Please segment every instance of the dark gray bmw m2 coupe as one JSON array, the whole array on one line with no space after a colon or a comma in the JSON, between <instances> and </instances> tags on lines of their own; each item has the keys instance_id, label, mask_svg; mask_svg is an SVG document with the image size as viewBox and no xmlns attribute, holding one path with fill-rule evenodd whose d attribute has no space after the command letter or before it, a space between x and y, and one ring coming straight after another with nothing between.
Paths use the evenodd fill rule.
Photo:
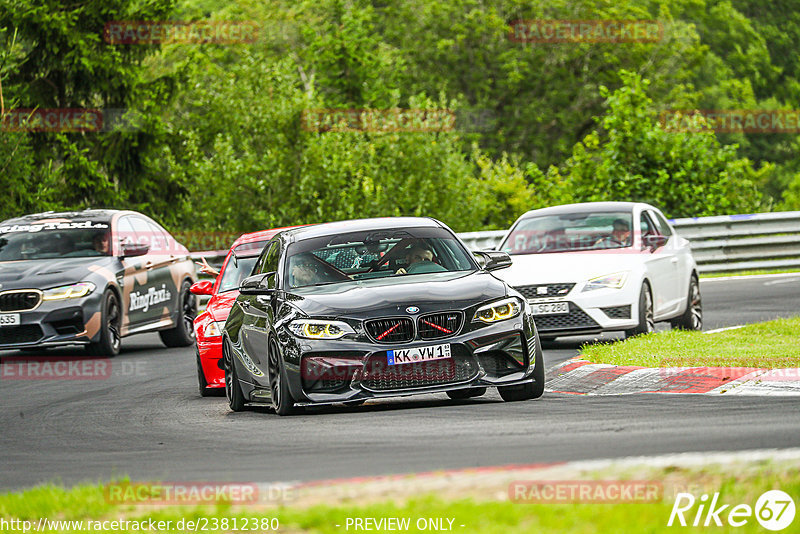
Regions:
<instances>
[{"instance_id":1,"label":"dark gray bmw m2 coupe","mask_svg":"<svg viewBox=\"0 0 800 534\"><path fill-rule=\"evenodd\" d=\"M483 395L488 387L497 387L504 401L535 399L544 393L544 373L541 348L527 300L490 272L510 265L510 256L501 252L471 254L449 228L436 220L425 218L381 218L338 222L293 229L279 233L266 245L248 278L244 279L223 333L223 362L227 397L232 411L241 411L247 403L271 404L279 415L291 414L297 407L312 404L359 403L371 398L439 392L446 392L451 398L461 399Z\"/></svg>"}]
</instances>

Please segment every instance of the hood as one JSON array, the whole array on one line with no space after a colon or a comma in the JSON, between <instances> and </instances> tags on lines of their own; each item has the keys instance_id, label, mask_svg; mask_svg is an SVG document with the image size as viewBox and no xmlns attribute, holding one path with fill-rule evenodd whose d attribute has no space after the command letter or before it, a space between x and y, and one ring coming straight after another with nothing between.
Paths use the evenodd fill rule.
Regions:
<instances>
[{"instance_id":1,"label":"hood","mask_svg":"<svg viewBox=\"0 0 800 534\"><path fill-rule=\"evenodd\" d=\"M612 252L606 251L601 253L595 251L518 255L512 255L512 267L496 271L496 275L514 287L536 284L559 283L576 283L597 277L622 271L634 271L642 268L643 262L650 253L635 251L631 249L619 249Z\"/></svg>"},{"instance_id":2,"label":"hood","mask_svg":"<svg viewBox=\"0 0 800 534\"><path fill-rule=\"evenodd\" d=\"M53 260L35 260L4 262L0 262L0 290L19 289L45 289L92 279L97 276L88 269L91 265L105 268L115 273L118 269L115 265L118 260L114 256L106 257L64 258Z\"/></svg>"},{"instance_id":3,"label":"hood","mask_svg":"<svg viewBox=\"0 0 800 534\"><path fill-rule=\"evenodd\" d=\"M359 319L385 316L408 315L406 308L413 305L418 308L420 314L443 310L464 309L495 298L501 298L507 294L505 284L486 271L423 274L358 281L295 289L287 296L293 305L311 317L347 317Z\"/></svg>"},{"instance_id":4,"label":"hood","mask_svg":"<svg viewBox=\"0 0 800 534\"><path fill-rule=\"evenodd\" d=\"M226 321L234 303L239 294L239 290L231 290L222 293L218 293L212 296L207 305L206 310L214 321L224 322Z\"/></svg>"}]
</instances>

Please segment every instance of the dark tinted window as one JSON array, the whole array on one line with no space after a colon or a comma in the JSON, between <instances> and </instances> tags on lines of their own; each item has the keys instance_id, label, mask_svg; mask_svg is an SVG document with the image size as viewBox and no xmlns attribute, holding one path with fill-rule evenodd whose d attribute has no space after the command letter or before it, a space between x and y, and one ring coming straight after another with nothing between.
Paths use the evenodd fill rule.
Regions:
<instances>
[{"instance_id":1,"label":"dark tinted window","mask_svg":"<svg viewBox=\"0 0 800 534\"><path fill-rule=\"evenodd\" d=\"M71 221L67 223L55 223L12 225L0 227L0 261L10 261L85 257L109 255L109 224L105 222L91 221Z\"/></svg>"}]
</instances>

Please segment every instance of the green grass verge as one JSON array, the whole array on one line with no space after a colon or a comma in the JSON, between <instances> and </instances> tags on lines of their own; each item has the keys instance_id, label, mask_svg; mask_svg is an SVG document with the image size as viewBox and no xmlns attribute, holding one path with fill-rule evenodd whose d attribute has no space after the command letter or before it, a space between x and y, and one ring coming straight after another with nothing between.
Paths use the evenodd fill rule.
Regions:
<instances>
[{"instance_id":1,"label":"green grass verge","mask_svg":"<svg viewBox=\"0 0 800 534\"><path fill-rule=\"evenodd\" d=\"M655 333L617 342L584 345L581 349L581 356L595 363L651 367L674 367L697 366L779 368L800 368L800 344L797 339L800 328L800 317L788 319L781 319L748 325L741 328L709 334L677 330Z\"/></svg>"},{"instance_id":2,"label":"green grass verge","mask_svg":"<svg viewBox=\"0 0 800 534\"><path fill-rule=\"evenodd\" d=\"M677 527L666 527L678 491L690 491L698 500L702 494L720 493L719 504L745 504L754 507L759 496L767 490L780 489L798 501L800 494L800 462L789 462L751 462L732 465L685 468L678 466L655 468L645 466L611 469L589 473L582 479L605 481L631 480L656 482L664 488L663 495L656 502L595 504L575 503L516 503L487 496L487 500L458 499L446 501L430 495L360 506L354 503L334 504L321 506L248 509L223 505L204 507L173 507L145 510L129 505L122 506L105 503L102 485L80 487L68 490L53 486L40 487L20 493L0 495L0 517L7 521L12 518L37 523L42 516L52 520L77 520L85 522L80 532L99 531L88 527L87 521L117 520L167 522L177 526L179 521L202 521L209 526L227 519L227 525L200 531L213 533L240 531L244 520L260 522L265 518L276 518L279 524L278 532L338 533L357 531L346 527L348 518L409 518L412 532L417 532L416 521L426 518L452 519L452 532L474 533L508 533L537 532L584 533L631 532L640 533L673 532ZM764 532L753 516L742 528L710 527L717 532ZM677 528L682 532L707 532L709 527ZM696 506L685 515L690 525L697 510ZM113 532L138 532L134 529L118 529ZM43 532L62 532L66 530L39 530ZM793 524L800 524L800 513ZM234 518L240 526L233 529ZM174 528L160 532L178 532ZM5 532L22 532L6 528ZM259 528L258 533L271 530Z\"/></svg>"},{"instance_id":3,"label":"green grass verge","mask_svg":"<svg viewBox=\"0 0 800 534\"><path fill-rule=\"evenodd\" d=\"M699 274L701 279L735 276L762 275L773 274L786 274L791 273L796 274L800 274L800 271L796 268L791 268L789 269L772 269L752 270L748 270L729 272L703 273Z\"/></svg>"}]
</instances>

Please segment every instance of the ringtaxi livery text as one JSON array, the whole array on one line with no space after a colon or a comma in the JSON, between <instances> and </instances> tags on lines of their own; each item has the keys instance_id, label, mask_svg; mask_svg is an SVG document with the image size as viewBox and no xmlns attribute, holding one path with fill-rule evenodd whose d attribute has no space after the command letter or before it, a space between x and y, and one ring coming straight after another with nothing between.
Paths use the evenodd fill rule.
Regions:
<instances>
[{"instance_id":1,"label":"ringtaxi livery text","mask_svg":"<svg viewBox=\"0 0 800 534\"><path fill-rule=\"evenodd\" d=\"M455 518L432 518L420 517L415 521L408 517L383 517L379 518L371 517L348 517L345 522L345 530L362 531L407 531L414 526L417 530L426 531L452 531L455 527L464 525L455 525Z\"/></svg>"}]
</instances>

